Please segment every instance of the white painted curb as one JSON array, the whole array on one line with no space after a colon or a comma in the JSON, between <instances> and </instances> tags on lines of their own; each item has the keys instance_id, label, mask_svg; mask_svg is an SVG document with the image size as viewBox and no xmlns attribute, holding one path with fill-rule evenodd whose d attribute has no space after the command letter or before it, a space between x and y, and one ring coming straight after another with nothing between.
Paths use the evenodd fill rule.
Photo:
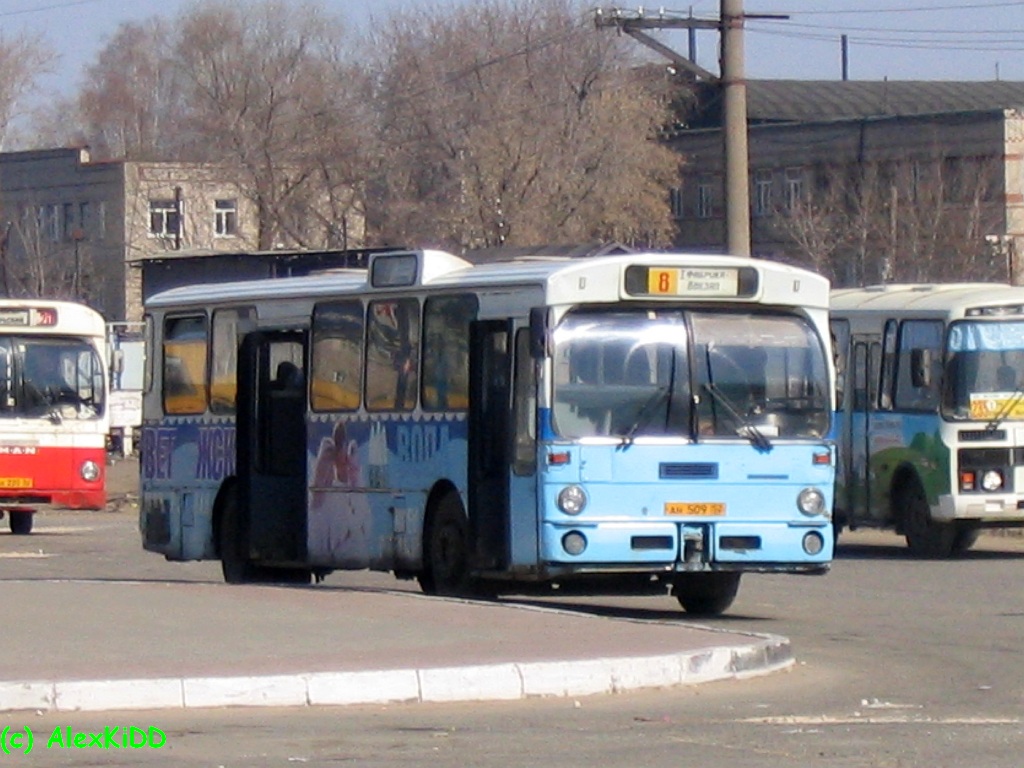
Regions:
<instances>
[{"instance_id":1,"label":"white painted curb","mask_svg":"<svg viewBox=\"0 0 1024 768\"><path fill-rule=\"evenodd\" d=\"M61 712L190 708L241 706L304 706L500 700L619 693L643 689L687 685L766 674L784 669L794 664L788 639L776 636L759 636L751 643L667 655L563 661L532 662L419 669L312 673L289 675L49 682L45 681L0 682L0 711L32 710Z\"/></svg>"}]
</instances>

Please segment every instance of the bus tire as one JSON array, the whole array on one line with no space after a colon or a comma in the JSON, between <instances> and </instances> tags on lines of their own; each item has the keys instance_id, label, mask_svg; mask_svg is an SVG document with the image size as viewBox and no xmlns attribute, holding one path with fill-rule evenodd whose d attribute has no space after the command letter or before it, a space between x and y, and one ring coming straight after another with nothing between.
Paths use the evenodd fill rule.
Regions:
<instances>
[{"instance_id":1,"label":"bus tire","mask_svg":"<svg viewBox=\"0 0 1024 768\"><path fill-rule=\"evenodd\" d=\"M981 530L979 526L973 523L965 522L961 521L956 524L956 533L953 544L952 553L958 555L967 552L976 542L980 534Z\"/></svg>"},{"instance_id":2,"label":"bus tire","mask_svg":"<svg viewBox=\"0 0 1024 768\"><path fill-rule=\"evenodd\" d=\"M460 596L468 594L470 589L468 523L457 494L449 491L440 498L429 521L424 542L423 567L417 578L424 593L446 596Z\"/></svg>"},{"instance_id":3,"label":"bus tire","mask_svg":"<svg viewBox=\"0 0 1024 768\"><path fill-rule=\"evenodd\" d=\"M933 519L924 489L919 480L913 477L904 485L899 496L903 524L902 528L910 552L915 556L934 559L950 557L954 552L957 530L953 523L938 522Z\"/></svg>"},{"instance_id":4,"label":"bus tire","mask_svg":"<svg viewBox=\"0 0 1024 768\"><path fill-rule=\"evenodd\" d=\"M26 535L30 534L33 528L34 516L31 512L9 510L7 513L9 518L9 527L12 534L17 535Z\"/></svg>"},{"instance_id":5,"label":"bus tire","mask_svg":"<svg viewBox=\"0 0 1024 768\"><path fill-rule=\"evenodd\" d=\"M226 492L221 513L219 548L223 576L226 583L233 584L251 583L258 580L258 570L245 555L241 542L242 529L241 512L239 508L237 488L230 488Z\"/></svg>"},{"instance_id":6,"label":"bus tire","mask_svg":"<svg viewBox=\"0 0 1024 768\"><path fill-rule=\"evenodd\" d=\"M742 574L734 571L722 571L720 572L704 572L688 574L680 577L674 582L672 592L681 606L688 614L710 616L716 616L725 612L732 604L737 594Z\"/></svg>"}]
</instances>

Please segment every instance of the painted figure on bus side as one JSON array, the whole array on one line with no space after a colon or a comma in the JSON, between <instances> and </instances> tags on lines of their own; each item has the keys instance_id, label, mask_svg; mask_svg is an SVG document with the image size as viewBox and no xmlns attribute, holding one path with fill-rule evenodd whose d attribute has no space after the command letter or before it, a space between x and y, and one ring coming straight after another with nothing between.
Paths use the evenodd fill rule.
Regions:
<instances>
[{"instance_id":1,"label":"painted figure on bus side","mask_svg":"<svg viewBox=\"0 0 1024 768\"><path fill-rule=\"evenodd\" d=\"M309 552L334 564L345 567L369 567L368 545L371 525L371 512L367 501L361 490L365 485L358 456L356 440L347 439L345 424L341 421L335 426L332 436L322 439L313 467L313 480L310 498L308 544Z\"/></svg>"}]
</instances>

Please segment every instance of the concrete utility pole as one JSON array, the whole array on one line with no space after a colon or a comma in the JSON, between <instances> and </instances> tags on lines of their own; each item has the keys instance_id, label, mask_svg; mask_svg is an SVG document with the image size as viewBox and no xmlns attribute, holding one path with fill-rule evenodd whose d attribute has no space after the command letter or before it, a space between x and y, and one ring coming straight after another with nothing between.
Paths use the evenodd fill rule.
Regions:
<instances>
[{"instance_id":1,"label":"concrete utility pole","mask_svg":"<svg viewBox=\"0 0 1024 768\"><path fill-rule=\"evenodd\" d=\"M727 249L730 254L748 257L751 253L750 231L749 164L747 133L746 85L744 70L743 9L742 0L721 0L721 65L724 106L725 203L727 239Z\"/></svg>"},{"instance_id":2,"label":"concrete utility pole","mask_svg":"<svg viewBox=\"0 0 1024 768\"><path fill-rule=\"evenodd\" d=\"M728 252L737 255L750 255L749 169L747 139L746 88L744 68L743 27L746 18L771 19L787 19L783 14L744 14L742 0L721 0L719 20L704 20L693 18L669 18L660 13L656 16L645 16L642 10L627 18L620 9L598 10L594 19L598 28L613 26L666 57L676 65L692 73L700 80L722 83L724 103L723 128L724 145L726 245ZM692 32L697 29L714 29L719 31L721 39L720 79L639 30L644 29L687 29Z\"/></svg>"}]
</instances>

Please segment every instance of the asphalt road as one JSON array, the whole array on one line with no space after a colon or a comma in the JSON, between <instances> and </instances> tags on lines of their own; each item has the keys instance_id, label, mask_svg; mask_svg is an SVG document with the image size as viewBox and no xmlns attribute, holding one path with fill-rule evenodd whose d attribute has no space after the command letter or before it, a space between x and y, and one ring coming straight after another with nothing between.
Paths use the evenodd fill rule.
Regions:
<instances>
[{"instance_id":1,"label":"asphalt road","mask_svg":"<svg viewBox=\"0 0 1024 768\"><path fill-rule=\"evenodd\" d=\"M984 768L1019 768L1024 752L1024 593L1019 586L1024 564L1024 539L984 536L966 557L951 562L909 559L900 539L887 534L857 533L844 536L833 571L825 577L749 576L729 615L706 624L789 636L798 665L790 671L756 679L626 695L481 704L293 709L162 711L67 715L0 714L0 730L30 728L44 743L59 726L94 733L113 726L160 727L167 742L158 750L38 749L31 755L0 756L0 765L340 766L494 766L615 766L761 768L773 766L980 766ZM40 517L31 551L16 559L20 578L134 578L183 581L220 580L217 563L175 564L140 551L131 499L122 499L117 512ZM579 610L627 615L638 620L687 621L669 598L565 600ZM330 575L325 585L341 584L390 589L403 584L380 574L351 573ZM0 581L13 563L3 561L12 540L0 534Z\"/></svg>"}]
</instances>

